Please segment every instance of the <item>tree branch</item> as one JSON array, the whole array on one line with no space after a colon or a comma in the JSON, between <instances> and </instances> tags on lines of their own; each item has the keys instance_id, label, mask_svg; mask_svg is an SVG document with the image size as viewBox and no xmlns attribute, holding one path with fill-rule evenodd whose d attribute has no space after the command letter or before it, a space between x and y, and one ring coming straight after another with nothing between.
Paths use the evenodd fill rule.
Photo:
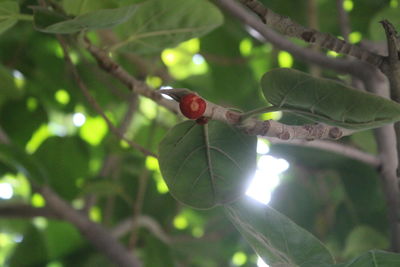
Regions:
<instances>
[{"instance_id":1,"label":"tree branch","mask_svg":"<svg viewBox=\"0 0 400 267\"><path fill-rule=\"evenodd\" d=\"M350 27L349 18L347 12L344 10L343 5L344 0L336 0L336 8L338 12L338 16L340 31L343 37L343 38L346 42L348 41L348 37L350 33ZM361 47L359 48L365 51L369 51Z\"/></svg>"},{"instance_id":2,"label":"tree branch","mask_svg":"<svg viewBox=\"0 0 400 267\"><path fill-rule=\"evenodd\" d=\"M64 40L61 36L58 36L59 43L60 43L64 53L64 57L71 71L74 78L85 97L89 103L104 120L112 133L122 140L126 141L131 147L139 151L148 156L157 157L157 155L141 146L135 143L127 138L116 128L108 117L94 98L90 93L86 85L81 78L70 58L67 46Z\"/></svg>"},{"instance_id":3,"label":"tree branch","mask_svg":"<svg viewBox=\"0 0 400 267\"><path fill-rule=\"evenodd\" d=\"M383 186L389 211L388 215L390 224L391 234L391 246L394 252L400 252L400 225L398 217L399 216L400 200L399 196L400 192L399 187L400 165L400 122L395 122L394 127L395 137L392 136L391 140L396 140L397 153L393 149L394 144L388 144L384 141L388 138L384 134L393 134L393 130L389 129L385 132L377 131L378 146L382 146L386 151L392 151L392 153L387 155L383 154L388 163L387 169L382 169ZM396 30L392 24L389 21L385 20L381 22L386 34L388 52L388 56L386 59L386 64L382 65L382 70L389 79L390 87L390 93L391 99L399 103L400 103L400 47ZM397 174L392 170L396 169L397 164ZM397 158L397 163L392 160Z\"/></svg>"},{"instance_id":4,"label":"tree branch","mask_svg":"<svg viewBox=\"0 0 400 267\"><path fill-rule=\"evenodd\" d=\"M148 86L144 83L136 79L132 76L124 69L118 64L109 58L106 52L102 50L91 44L91 42L86 38L83 43L86 48L92 55L97 61L99 66L105 71L109 73L126 85L129 89L138 94L151 99L160 105L175 113L180 114L179 108L176 102L168 100L162 97L159 93Z\"/></svg>"},{"instance_id":5,"label":"tree branch","mask_svg":"<svg viewBox=\"0 0 400 267\"><path fill-rule=\"evenodd\" d=\"M375 75L377 69L373 66L367 63L359 61L352 61L341 59L330 58L320 53L303 48L292 43L276 32L268 28L258 19L234 1L232 0L214 0L215 3L247 25L251 27L261 34L264 38L278 48L288 51L295 57L305 62L316 64L321 67L331 69L341 73L350 74L362 80L366 84L370 83L371 76Z\"/></svg>"},{"instance_id":6,"label":"tree branch","mask_svg":"<svg viewBox=\"0 0 400 267\"><path fill-rule=\"evenodd\" d=\"M318 5L317 0L308 0L307 3L307 11L308 17L307 15L308 22L308 26L314 29L318 30L319 26L318 17ZM310 64L309 68L310 74L317 77L321 76L321 68L315 65L311 64ZM313 45L309 48L316 52L320 51L320 47Z\"/></svg>"},{"instance_id":7,"label":"tree branch","mask_svg":"<svg viewBox=\"0 0 400 267\"><path fill-rule=\"evenodd\" d=\"M138 101L138 95L130 91L130 96L129 101L128 108L118 128L120 135L125 136L125 134L131 124L134 114L137 109ZM111 174L113 170L120 160L118 157L113 154L108 154L103 162L102 167L98 174L99 177L105 178ZM98 198L94 195L89 195L85 197L84 211L88 213L90 209L96 202ZM106 212L104 218L105 218L104 223L107 224L107 220L108 216L106 216ZM115 196L110 196L107 201L108 204L111 198Z\"/></svg>"},{"instance_id":8,"label":"tree branch","mask_svg":"<svg viewBox=\"0 0 400 267\"><path fill-rule=\"evenodd\" d=\"M390 91L391 99L399 103L400 103L400 46L398 42L397 32L392 24L386 20L381 21L381 22L386 34L387 44L388 51L387 64L384 69L384 72L388 78L390 83ZM397 143L397 147L398 155L400 155L400 122L396 122L394 125L396 135ZM400 177L400 157L398 157L397 176Z\"/></svg>"},{"instance_id":9,"label":"tree branch","mask_svg":"<svg viewBox=\"0 0 400 267\"><path fill-rule=\"evenodd\" d=\"M376 66L379 67L383 61L383 57L360 47L339 39L330 34L320 32L316 30L305 27L285 16L278 14L267 8L257 0L239 0L261 18L260 19L267 25L275 29L279 32L290 37L294 37L309 43L316 44L322 47L342 54L349 55Z\"/></svg>"},{"instance_id":10,"label":"tree branch","mask_svg":"<svg viewBox=\"0 0 400 267\"><path fill-rule=\"evenodd\" d=\"M23 204L3 204L1 205L0 206L0 218L25 218L44 217L54 219L61 219L61 217L56 214L50 209L48 207L38 208L32 207L31 205Z\"/></svg>"},{"instance_id":11,"label":"tree branch","mask_svg":"<svg viewBox=\"0 0 400 267\"><path fill-rule=\"evenodd\" d=\"M119 266L128 267L137 267L141 266L138 260L128 251L105 229L102 226L91 221L83 214L74 209L51 190L48 186L37 189L42 194L46 201L46 205L58 216L62 219L69 222L74 225L89 242L108 257L114 263Z\"/></svg>"},{"instance_id":12,"label":"tree branch","mask_svg":"<svg viewBox=\"0 0 400 267\"><path fill-rule=\"evenodd\" d=\"M350 158L354 159L369 165L375 168L381 167L381 159L374 155L365 152L353 147L339 143L330 141L315 140L310 142L303 140L297 140L283 141L278 139L272 138L267 139L273 144L285 144L306 147L314 148L334 153Z\"/></svg>"}]
</instances>

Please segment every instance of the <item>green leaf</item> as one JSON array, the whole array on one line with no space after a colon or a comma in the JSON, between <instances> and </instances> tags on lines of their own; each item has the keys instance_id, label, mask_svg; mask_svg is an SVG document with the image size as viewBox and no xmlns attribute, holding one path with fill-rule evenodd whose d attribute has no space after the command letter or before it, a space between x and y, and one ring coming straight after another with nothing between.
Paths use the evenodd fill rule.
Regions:
<instances>
[{"instance_id":1,"label":"green leaf","mask_svg":"<svg viewBox=\"0 0 400 267\"><path fill-rule=\"evenodd\" d=\"M293 112L313 120L350 129L365 129L378 127L390 123L400 120L400 105L394 102L372 94L363 92L357 91L335 81L322 78L316 78L302 72L292 69L275 69L266 73L263 77L261 83L265 98L273 105L282 108L282 110Z\"/></svg>"},{"instance_id":2,"label":"green leaf","mask_svg":"<svg viewBox=\"0 0 400 267\"><path fill-rule=\"evenodd\" d=\"M62 4L64 9L67 14L75 15L79 15L87 13L96 10L107 8L113 8L117 7L117 6L114 0L63 0Z\"/></svg>"},{"instance_id":3,"label":"green leaf","mask_svg":"<svg viewBox=\"0 0 400 267\"><path fill-rule=\"evenodd\" d=\"M23 236L23 239L16 247L10 258L8 260L8 266L13 267L43 266L44 266L47 258L47 251L43 236L43 234L35 227L32 224L26 231Z\"/></svg>"},{"instance_id":4,"label":"green leaf","mask_svg":"<svg viewBox=\"0 0 400 267\"><path fill-rule=\"evenodd\" d=\"M88 154L87 145L80 139L76 137L50 137L44 141L34 154L34 155L45 167L49 175L48 180L49 183L52 188L63 197L69 200L73 199L78 194L79 190L77 184L77 180L86 178L88 170Z\"/></svg>"},{"instance_id":5,"label":"green leaf","mask_svg":"<svg viewBox=\"0 0 400 267\"><path fill-rule=\"evenodd\" d=\"M18 20L19 10L19 6L17 2L15 1L2 1L4 2L0 2L0 34L1 34L16 24Z\"/></svg>"},{"instance_id":6,"label":"green leaf","mask_svg":"<svg viewBox=\"0 0 400 267\"><path fill-rule=\"evenodd\" d=\"M212 121L204 126L197 125L194 121L185 121L172 128L160 144L159 149L159 163L161 172L172 195L178 200L191 207L206 209L216 205L229 203L235 200L245 192L249 180L255 170L256 154L256 138L245 135L225 124L216 121Z\"/></svg>"},{"instance_id":7,"label":"green leaf","mask_svg":"<svg viewBox=\"0 0 400 267\"><path fill-rule=\"evenodd\" d=\"M47 173L37 161L31 155L25 154L27 153L18 146L12 145L0 144L0 162L5 164L7 166L11 167L15 170L23 173L30 181L35 182L40 184L44 182L47 178Z\"/></svg>"},{"instance_id":8,"label":"green leaf","mask_svg":"<svg viewBox=\"0 0 400 267\"><path fill-rule=\"evenodd\" d=\"M344 254L345 258L352 258L362 253L371 249L385 249L389 248L389 242L387 238L379 232L371 227L365 225L361 225L354 228L347 238L346 243Z\"/></svg>"},{"instance_id":9,"label":"green leaf","mask_svg":"<svg viewBox=\"0 0 400 267\"><path fill-rule=\"evenodd\" d=\"M122 47L127 50L137 53L142 53L157 52L168 47L173 47L186 40L206 34L223 23L223 17L220 11L213 5L207 1L191 0L149 0L139 6L136 15L131 21L120 28L121 38L126 39L112 48L115 49Z\"/></svg>"},{"instance_id":10,"label":"green leaf","mask_svg":"<svg viewBox=\"0 0 400 267\"><path fill-rule=\"evenodd\" d=\"M324 245L310 233L297 225L285 216L271 208L248 198L246 198L226 206L226 210L228 217L257 253L266 263L272 266L321 266L328 266L334 262L332 256Z\"/></svg>"},{"instance_id":11,"label":"green leaf","mask_svg":"<svg viewBox=\"0 0 400 267\"><path fill-rule=\"evenodd\" d=\"M334 265L336 267L389 267L400 266L400 254L392 253L376 250L372 250L347 263Z\"/></svg>"},{"instance_id":12,"label":"green leaf","mask_svg":"<svg viewBox=\"0 0 400 267\"><path fill-rule=\"evenodd\" d=\"M21 90L17 87L13 77L12 74L11 70L8 69L2 65L0 65L0 79L1 83L0 92L0 106L6 101L10 99L15 99L21 96L22 94L22 90ZM1 1L0 4L1 6Z\"/></svg>"},{"instance_id":13,"label":"green leaf","mask_svg":"<svg viewBox=\"0 0 400 267\"><path fill-rule=\"evenodd\" d=\"M113 27L126 21L132 16L136 9L136 4L119 8L98 10L81 15L78 16L72 19L66 19L45 9L35 8L34 19L36 28L40 31L48 33L56 33L65 34L78 32L84 30L93 30Z\"/></svg>"}]
</instances>

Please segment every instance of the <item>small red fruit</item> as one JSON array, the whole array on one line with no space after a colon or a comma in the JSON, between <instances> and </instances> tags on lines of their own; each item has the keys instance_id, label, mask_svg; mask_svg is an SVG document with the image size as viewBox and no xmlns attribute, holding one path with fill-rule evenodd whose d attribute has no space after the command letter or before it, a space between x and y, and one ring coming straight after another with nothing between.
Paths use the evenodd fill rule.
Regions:
<instances>
[{"instance_id":1,"label":"small red fruit","mask_svg":"<svg viewBox=\"0 0 400 267\"><path fill-rule=\"evenodd\" d=\"M190 119L196 119L200 118L204 114L206 107L206 101L197 95L193 93L189 93L191 94L187 94L180 99L180 101L179 106L181 111L184 116Z\"/></svg>"}]
</instances>

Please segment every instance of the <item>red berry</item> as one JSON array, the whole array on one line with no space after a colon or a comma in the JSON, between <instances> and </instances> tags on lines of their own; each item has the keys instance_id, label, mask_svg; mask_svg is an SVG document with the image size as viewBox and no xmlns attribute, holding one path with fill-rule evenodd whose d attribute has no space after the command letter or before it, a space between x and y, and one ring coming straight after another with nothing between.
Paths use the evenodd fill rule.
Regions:
<instances>
[{"instance_id":1,"label":"red berry","mask_svg":"<svg viewBox=\"0 0 400 267\"><path fill-rule=\"evenodd\" d=\"M203 116L201 117L197 119L196 118L196 123L200 125L204 125L208 123L208 118L207 118Z\"/></svg>"},{"instance_id":2,"label":"red berry","mask_svg":"<svg viewBox=\"0 0 400 267\"><path fill-rule=\"evenodd\" d=\"M188 118L191 119L197 119L201 117L204 113L206 108L206 101L197 95L193 93L189 93L191 94L187 94L180 99L180 104L179 102L180 109L183 115Z\"/></svg>"}]
</instances>

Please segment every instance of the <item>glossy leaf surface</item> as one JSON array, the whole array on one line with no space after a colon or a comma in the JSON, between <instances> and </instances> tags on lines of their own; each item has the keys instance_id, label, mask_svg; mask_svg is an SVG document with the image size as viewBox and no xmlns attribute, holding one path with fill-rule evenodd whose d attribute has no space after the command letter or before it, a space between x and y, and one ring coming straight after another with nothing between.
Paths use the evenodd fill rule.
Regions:
<instances>
[{"instance_id":1,"label":"glossy leaf surface","mask_svg":"<svg viewBox=\"0 0 400 267\"><path fill-rule=\"evenodd\" d=\"M329 124L351 129L365 129L378 127L390 123L400 120L400 105L392 101L368 93L357 91L335 81L327 79L313 77L305 73L292 69L275 69L266 73L263 77L261 82L264 96L272 105L282 108L282 110L293 112L311 119Z\"/></svg>"}]
</instances>

